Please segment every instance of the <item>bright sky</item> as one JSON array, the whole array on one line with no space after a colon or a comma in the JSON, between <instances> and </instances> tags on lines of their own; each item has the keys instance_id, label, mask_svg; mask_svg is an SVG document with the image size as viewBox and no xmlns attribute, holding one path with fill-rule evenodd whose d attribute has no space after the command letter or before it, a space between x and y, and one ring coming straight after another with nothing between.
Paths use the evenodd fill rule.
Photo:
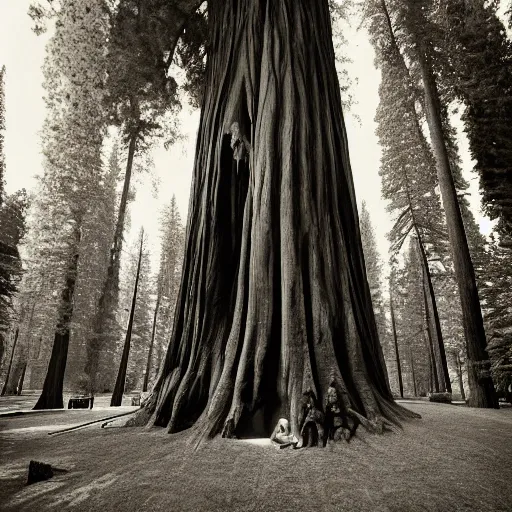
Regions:
<instances>
[{"instance_id":1,"label":"bright sky","mask_svg":"<svg viewBox=\"0 0 512 512\"><path fill-rule=\"evenodd\" d=\"M43 78L41 69L45 53L45 45L49 35L36 36L31 30L32 23L26 12L31 0L0 0L0 66L6 64L6 120L5 149L7 170L6 174L7 190L10 193L22 187L30 189L35 185L34 176L42 172L39 134L45 115L42 84ZM373 64L374 54L365 33L351 30L347 34L349 42L347 53L353 60L348 69L354 80L353 94L357 103L353 108L353 114L360 118L360 123L350 113L345 116L349 141L350 154L358 204L365 199L373 222L382 259L387 260L388 243L385 236L391 227L391 219L385 210L385 202L381 199L379 169L380 150L375 132L374 116L378 102L378 89L380 74ZM159 212L175 193L182 220L186 220L196 135L200 114L186 108L180 115L182 131L188 138L185 142L175 146L168 151L158 147L154 152L155 172L159 183L155 190L152 177L146 175L137 181L136 201L130 205L131 229L127 237L129 242L135 238L142 224L145 228L153 255L158 253L159 240L158 236ZM479 214L478 180L470 171L472 167L467 150L467 142L461 137L459 141L464 164L464 172L471 185L471 205L483 232L487 234L490 228L489 222Z\"/></svg>"}]
</instances>

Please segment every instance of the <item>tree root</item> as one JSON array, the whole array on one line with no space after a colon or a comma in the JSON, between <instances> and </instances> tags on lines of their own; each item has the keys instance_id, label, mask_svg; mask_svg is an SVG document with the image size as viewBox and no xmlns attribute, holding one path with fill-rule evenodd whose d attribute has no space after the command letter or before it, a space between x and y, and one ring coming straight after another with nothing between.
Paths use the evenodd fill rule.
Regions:
<instances>
[{"instance_id":1,"label":"tree root","mask_svg":"<svg viewBox=\"0 0 512 512\"><path fill-rule=\"evenodd\" d=\"M221 433L221 437L225 438L236 439L237 437L235 434L235 430L236 426L233 418L230 418L225 422Z\"/></svg>"},{"instance_id":2,"label":"tree root","mask_svg":"<svg viewBox=\"0 0 512 512\"><path fill-rule=\"evenodd\" d=\"M376 416L370 419L366 418L350 408L348 411L350 415L357 419L364 428L370 433L383 434L386 429L396 433L401 433L402 428L393 423L382 416Z\"/></svg>"}]
</instances>

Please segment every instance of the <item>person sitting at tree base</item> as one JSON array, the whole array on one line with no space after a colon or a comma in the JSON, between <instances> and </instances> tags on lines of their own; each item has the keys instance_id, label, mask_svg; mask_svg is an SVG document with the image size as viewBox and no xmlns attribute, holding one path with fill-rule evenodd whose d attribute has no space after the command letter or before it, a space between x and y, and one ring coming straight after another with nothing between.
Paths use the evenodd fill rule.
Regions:
<instances>
[{"instance_id":1,"label":"person sitting at tree base","mask_svg":"<svg viewBox=\"0 0 512 512\"><path fill-rule=\"evenodd\" d=\"M280 418L270 438L273 445L280 448L284 448L289 446L293 446L295 447L299 440L290 432L290 428L289 421L284 418Z\"/></svg>"},{"instance_id":2,"label":"person sitting at tree base","mask_svg":"<svg viewBox=\"0 0 512 512\"><path fill-rule=\"evenodd\" d=\"M325 446L326 442L326 438L324 435L324 414L318 407L315 393L310 388L303 394L301 417L299 423L301 426L300 434L302 438L302 447L321 446Z\"/></svg>"}]
</instances>

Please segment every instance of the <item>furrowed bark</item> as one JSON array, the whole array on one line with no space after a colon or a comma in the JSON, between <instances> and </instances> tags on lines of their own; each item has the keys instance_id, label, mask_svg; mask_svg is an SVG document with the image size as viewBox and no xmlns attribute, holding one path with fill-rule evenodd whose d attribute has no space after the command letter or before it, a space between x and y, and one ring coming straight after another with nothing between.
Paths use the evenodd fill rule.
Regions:
<instances>
[{"instance_id":1,"label":"furrowed bark","mask_svg":"<svg viewBox=\"0 0 512 512\"><path fill-rule=\"evenodd\" d=\"M174 432L193 426L200 438L221 434L225 436L259 434L270 435L278 417L288 417L294 434L300 438L301 402L306 391L313 391L320 404L324 404L329 385L337 389L344 417L359 418L368 429L380 431L411 415L392 402L367 283L338 82L334 63L328 2L251 0L243 2L213 0L209 3L210 41L207 81L198 137L182 279L171 341L151 397L138 419ZM223 135L235 120L251 147L246 163L234 165Z\"/></svg>"},{"instance_id":2,"label":"furrowed bark","mask_svg":"<svg viewBox=\"0 0 512 512\"><path fill-rule=\"evenodd\" d=\"M80 222L76 222L75 225L72 244L70 248L71 256L66 275L64 288L62 292L58 320L51 354L42 392L34 408L35 409L52 409L63 408L63 384L68 352L70 333L70 323L73 312L73 297L75 288L79 257L80 234Z\"/></svg>"}]
</instances>

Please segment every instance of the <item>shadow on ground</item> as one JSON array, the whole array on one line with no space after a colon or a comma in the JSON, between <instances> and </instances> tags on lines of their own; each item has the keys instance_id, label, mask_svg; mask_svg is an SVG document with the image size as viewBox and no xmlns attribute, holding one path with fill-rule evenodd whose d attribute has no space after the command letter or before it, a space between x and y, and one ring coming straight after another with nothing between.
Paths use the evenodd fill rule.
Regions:
<instances>
[{"instance_id":1,"label":"shadow on ground","mask_svg":"<svg viewBox=\"0 0 512 512\"><path fill-rule=\"evenodd\" d=\"M41 421L51 422L51 415L0 418L0 501L5 511L173 511L276 511L283 512L318 511L441 512L464 511L512 511L512 410L478 410L441 404L412 403L405 406L422 415L423 419L407 423L402 434L370 435L360 431L351 443L306 450L277 450L267 444L218 439L195 451L189 446L187 433L170 436L160 429L148 431L138 428L101 429L97 426L57 436L48 436ZM70 471L45 482L25 486L29 459L40 460Z\"/></svg>"}]
</instances>

